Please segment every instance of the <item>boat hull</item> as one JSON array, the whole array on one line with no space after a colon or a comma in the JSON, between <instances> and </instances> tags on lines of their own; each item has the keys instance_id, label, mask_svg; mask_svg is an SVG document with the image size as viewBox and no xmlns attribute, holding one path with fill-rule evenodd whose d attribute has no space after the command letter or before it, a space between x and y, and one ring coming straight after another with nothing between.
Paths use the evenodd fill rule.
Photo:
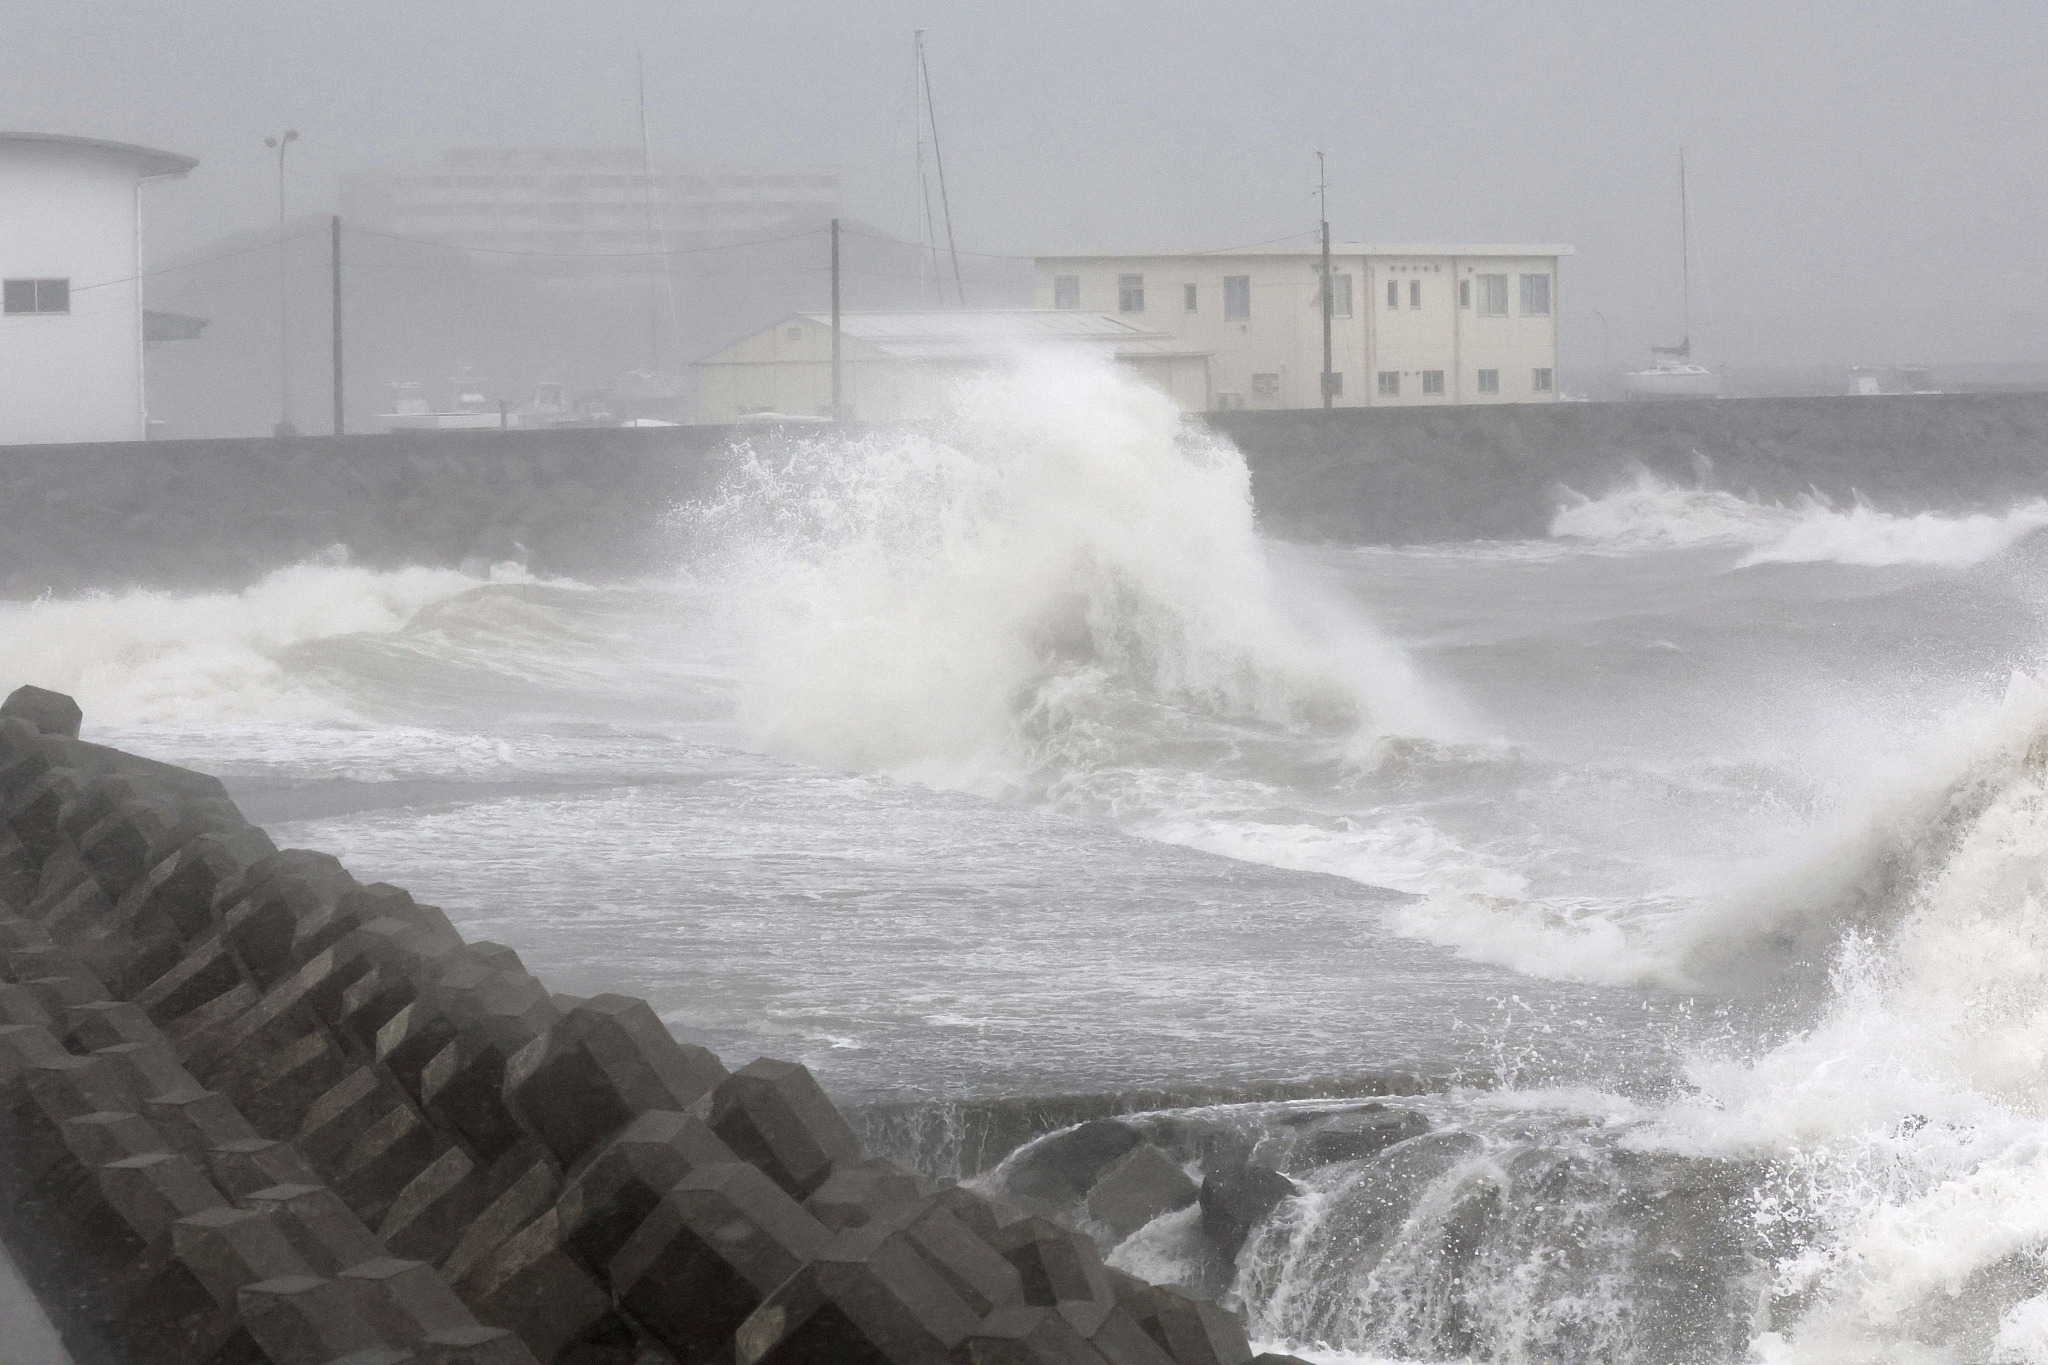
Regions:
<instances>
[{"instance_id":1,"label":"boat hull","mask_svg":"<svg viewBox=\"0 0 2048 1365\"><path fill-rule=\"evenodd\" d=\"M1716 373L1700 367L1673 367L1631 372L1625 376L1625 390L1630 398L1710 398L1722 396L1721 377Z\"/></svg>"}]
</instances>

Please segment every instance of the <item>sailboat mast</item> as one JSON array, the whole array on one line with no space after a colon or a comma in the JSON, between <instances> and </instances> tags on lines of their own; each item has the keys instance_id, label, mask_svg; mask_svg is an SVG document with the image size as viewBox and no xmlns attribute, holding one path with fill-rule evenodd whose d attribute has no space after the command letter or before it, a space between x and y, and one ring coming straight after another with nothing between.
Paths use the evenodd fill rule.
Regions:
<instances>
[{"instance_id":1,"label":"sailboat mast","mask_svg":"<svg viewBox=\"0 0 2048 1365\"><path fill-rule=\"evenodd\" d=\"M642 175L646 233L650 241L659 241L659 250L666 252L665 234L656 233L656 216L646 102L643 53L636 51L636 75L642 161ZM650 376L658 376L661 371L661 314L658 288L650 274L649 296ZM668 275L669 259L665 255L649 259L664 276ZM669 287L673 290L673 279L669 277Z\"/></svg>"},{"instance_id":2,"label":"sailboat mast","mask_svg":"<svg viewBox=\"0 0 2048 1365\"><path fill-rule=\"evenodd\" d=\"M1681 214L1682 272L1682 293L1684 328L1683 332L1684 342L1689 354L1690 327L1690 262L1689 239L1689 210L1687 196L1685 152L1681 145L1679 157L1679 167Z\"/></svg>"},{"instance_id":3,"label":"sailboat mast","mask_svg":"<svg viewBox=\"0 0 2048 1365\"><path fill-rule=\"evenodd\" d=\"M956 299L961 308L965 306L958 252L955 242L941 148L932 101L932 95L924 43L924 29L915 31L915 43L919 77L924 97L924 115L931 129L933 155L944 223L955 282Z\"/></svg>"}]
</instances>

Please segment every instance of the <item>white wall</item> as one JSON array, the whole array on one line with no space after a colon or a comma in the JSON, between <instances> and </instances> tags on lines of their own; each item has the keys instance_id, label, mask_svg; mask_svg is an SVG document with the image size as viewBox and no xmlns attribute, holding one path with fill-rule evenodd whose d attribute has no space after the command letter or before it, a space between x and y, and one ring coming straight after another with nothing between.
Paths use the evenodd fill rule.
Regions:
<instances>
[{"instance_id":1,"label":"white wall","mask_svg":"<svg viewBox=\"0 0 2048 1365\"><path fill-rule=\"evenodd\" d=\"M1343 386L1335 407L1556 400L1557 260L1551 257L1364 256L1335 253L1331 273L1351 278L1351 312L1333 317L1331 363ZM1250 253L1242 256L1183 256L1041 260L1036 269L1035 307L1054 308L1056 275L1079 276L1079 309L1121 315L1150 329L1168 332L1190 349L1209 352L1211 406L1234 394L1246 408L1309 408L1321 406L1322 340L1317 255ZM1460 307L1456 282L1489 272L1510 276L1510 314L1504 319L1478 317L1477 305ZM1522 317L1519 278L1525 272L1550 276L1551 312L1543 317ZM1224 317L1224 280L1231 275L1250 278L1250 316L1238 320ZM1121 314L1118 280L1123 274L1140 274L1144 281L1144 311ZM1479 394L1476 375L1483 368L1499 372L1499 393ZM1377 391L1382 370L1400 374L1399 394L1388 398ZM1531 381L1537 367L1552 370L1552 390L1536 392ZM1442 394L1424 393L1424 375L1436 370L1445 376ZM1387 283L1398 285L1398 307L1386 307ZM1410 283L1421 284L1421 306L1411 307ZM1187 286L1195 287L1196 309L1185 308Z\"/></svg>"},{"instance_id":2,"label":"white wall","mask_svg":"<svg viewBox=\"0 0 2048 1365\"><path fill-rule=\"evenodd\" d=\"M115 152L67 145L0 141L0 278L69 278L72 290L70 314L0 314L0 444L134 440L143 438L140 292L137 280L137 169L132 159Z\"/></svg>"}]
</instances>

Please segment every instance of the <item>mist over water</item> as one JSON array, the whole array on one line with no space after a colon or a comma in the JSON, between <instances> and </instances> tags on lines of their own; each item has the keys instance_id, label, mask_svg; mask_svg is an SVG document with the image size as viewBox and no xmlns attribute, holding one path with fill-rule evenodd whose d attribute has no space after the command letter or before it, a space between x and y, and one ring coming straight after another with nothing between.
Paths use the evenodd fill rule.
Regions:
<instances>
[{"instance_id":1,"label":"mist over water","mask_svg":"<svg viewBox=\"0 0 2048 1365\"><path fill-rule=\"evenodd\" d=\"M0 645L19 676L78 696L94 738L222 773L279 843L321 848L442 904L467 931L510 943L561 990L631 990L726 1056L794 1055L845 1098L925 1101L1190 1083L1243 1087L1403 1067L1438 1084L1414 1102L1434 1130L1363 1161L1315 1162L1295 1134L1314 1105L1248 1099L1140 1119L1187 1159L1227 1136L1304 1188L1248 1245L1226 1279L1261 1338L1332 1359L1555 1361L2048 1361L2048 691L2041 683L2048 502L1970 516L1755 499L1617 468L1611 486L1567 495L1543 540L1408 547L1280 544L1259 534L1243 459L1133 379L1053 357L964 386L949 417L924 429L758 442L735 450L719 493L673 512L674 570L633 583L542 582L516 565L370 572L336 554L213 597L136 592L0 606ZM1112 1252L1147 1271L1193 1266L1188 1218L1169 1214Z\"/></svg>"}]
</instances>

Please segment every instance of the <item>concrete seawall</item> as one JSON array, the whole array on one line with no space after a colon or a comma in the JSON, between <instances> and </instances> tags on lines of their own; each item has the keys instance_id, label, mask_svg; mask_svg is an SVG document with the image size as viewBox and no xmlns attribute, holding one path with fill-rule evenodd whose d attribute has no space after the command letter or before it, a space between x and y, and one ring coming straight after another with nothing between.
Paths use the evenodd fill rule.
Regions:
<instances>
[{"instance_id":1,"label":"concrete seawall","mask_svg":"<svg viewBox=\"0 0 2048 1365\"><path fill-rule=\"evenodd\" d=\"M269 571L344 546L355 561L378 567L519 558L536 572L598 579L662 568L676 557L662 525L667 509L715 484L720 454L738 437L761 449L822 433L808 426L427 433L276 441L260 439L0 448L0 596L18 599L104 588L236 589ZM2048 393L1922 396L1209 414L1205 420L1246 452L1261 519L1280 536L1388 543L1541 536L1565 486L1599 493L1639 465L1668 477L1776 499L1816 490L1836 500L1861 496L1891 510L1990 508L2048 491Z\"/></svg>"},{"instance_id":2,"label":"concrete seawall","mask_svg":"<svg viewBox=\"0 0 2048 1365\"><path fill-rule=\"evenodd\" d=\"M79 1365L451 1365L896 1362L929 1365L1243 1365L1252 1358L1237 1319L1216 1306L1105 1268L1087 1235L864 1155L853 1131L801 1065L764 1059L730 1072L715 1054L673 1039L643 1000L551 994L505 945L464 941L439 911L386 884L361 885L328 855L275 848L211 778L77 739L80 714L67 697L23 687L0 706L0 1237ZM1126 1170L1119 1198L1143 1196Z\"/></svg>"}]
</instances>

